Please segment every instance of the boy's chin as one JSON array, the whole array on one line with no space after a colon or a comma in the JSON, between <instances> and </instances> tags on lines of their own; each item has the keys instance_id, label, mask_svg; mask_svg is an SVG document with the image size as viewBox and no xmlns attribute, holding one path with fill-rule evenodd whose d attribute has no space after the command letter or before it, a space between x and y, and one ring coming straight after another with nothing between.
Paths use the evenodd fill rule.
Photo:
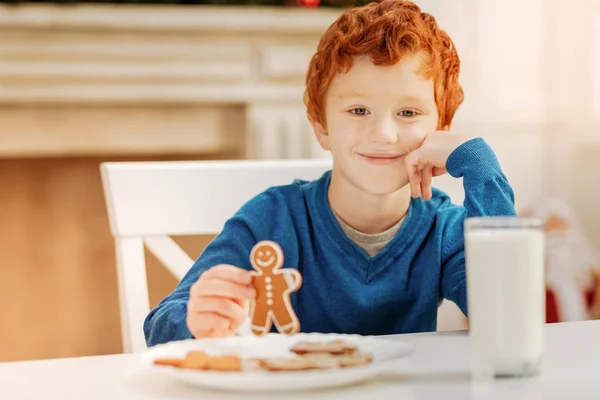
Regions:
<instances>
[{"instance_id":1,"label":"boy's chin","mask_svg":"<svg viewBox=\"0 0 600 400\"><path fill-rule=\"evenodd\" d=\"M378 196L383 196L390 195L396 193L400 191L405 191L410 195L410 189L408 185L408 180L404 180L396 182L385 181L381 182L373 181L374 180L362 183L363 190L364 190L370 194Z\"/></svg>"}]
</instances>

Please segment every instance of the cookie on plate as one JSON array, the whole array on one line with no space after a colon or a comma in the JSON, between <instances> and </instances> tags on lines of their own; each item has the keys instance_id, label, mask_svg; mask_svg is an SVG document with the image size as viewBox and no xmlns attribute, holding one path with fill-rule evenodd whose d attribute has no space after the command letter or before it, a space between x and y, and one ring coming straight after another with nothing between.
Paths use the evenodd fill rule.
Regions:
<instances>
[{"instance_id":1,"label":"cookie on plate","mask_svg":"<svg viewBox=\"0 0 600 400\"><path fill-rule=\"evenodd\" d=\"M352 367L360 366L369 364L374 360L370 354L365 354L356 352L352 354L346 354L336 355L328 353L308 353L301 356L303 358L314 360L319 360L323 362L334 362L336 366L341 368Z\"/></svg>"},{"instance_id":2,"label":"cookie on plate","mask_svg":"<svg viewBox=\"0 0 600 400\"><path fill-rule=\"evenodd\" d=\"M355 353L359 349L353 344L343 340L337 339L339 340L334 340L321 342L311 341L300 341L294 344L290 350L292 352L298 355L303 355L311 353L326 353L336 355L350 355Z\"/></svg>"},{"instance_id":3,"label":"cookie on plate","mask_svg":"<svg viewBox=\"0 0 600 400\"><path fill-rule=\"evenodd\" d=\"M326 369L335 368L338 366L337 362L332 360L313 358L315 359L305 358L295 358L274 357L270 358L258 359L260 367L269 371L277 372L292 371L301 371L319 369Z\"/></svg>"}]
</instances>

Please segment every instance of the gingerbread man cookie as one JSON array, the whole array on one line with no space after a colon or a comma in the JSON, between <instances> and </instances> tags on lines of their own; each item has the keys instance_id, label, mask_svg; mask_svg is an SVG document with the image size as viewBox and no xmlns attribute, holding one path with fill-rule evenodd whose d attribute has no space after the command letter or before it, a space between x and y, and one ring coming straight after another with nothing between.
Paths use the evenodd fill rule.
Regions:
<instances>
[{"instance_id":1,"label":"gingerbread man cookie","mask_svg":"<svg viewBox=\"0 0 600 400\"><path fill-rule=\"evenodd\" d=\"M253 333L260 336L269 333L274 322L278 331L285 334L293 334L299 332L300 324L291 305L290 294L298 290L302 283L302 275L295 269L282 269L284 258L281 247L277 243L270 241L261 241L255 245L251 252L250 257L251 264L256 271L251 272L254 276L252 282L257 294L250 315Z\"/></svg>"}]
</instances>

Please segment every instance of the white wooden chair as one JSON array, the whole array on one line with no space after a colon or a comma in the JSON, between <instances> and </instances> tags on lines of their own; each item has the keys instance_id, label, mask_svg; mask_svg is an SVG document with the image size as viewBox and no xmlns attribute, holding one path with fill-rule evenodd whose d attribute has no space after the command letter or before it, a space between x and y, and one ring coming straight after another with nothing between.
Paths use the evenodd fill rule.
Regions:
<instances>
[{"instance_id":1,"label":"white wooden chair","mask_svg":"<svg viewBox=\"0 0 600 400\"><path fill-rule=\"evenodd\" d=\"M144 319L150 311L144 252L144 246L179 280L195 262L168 236L182 235L219 234L226 220L250 198L271 186L290 183L297 178L314 180L331 167L331 159L307 159L302 160L243 161L226 161L122 162L102 163L101 171L111 231L115 239L119 290L123 348L125 352L145 351L146 345L142 327ZM435 184L450 194L455 201L461 202L464 196L461 182L448 177L436 178ZM442 318L441 329L448 329L454 318Z\"/></svg>"},{"instance_id":2,"label":"white wooden chair","mask_svg":"<svg viewBox=\"0 0 600 400\"><path fill-rule=\"evenodd\" d=\"M101 172L111 231L115 239L119 290L123 348L125 352L143 351L146 347L143 331L143 320L150 311L144 252L144 246L179 280L195 262L168 236L182 235L218 234L226 221L248 200L271 186L290 183L296 178L310 180L318 178L331 167L330 159L307 159L302 160L245 161L141 162L114 162L101 164Z\"/></svg>"}]
</instances>

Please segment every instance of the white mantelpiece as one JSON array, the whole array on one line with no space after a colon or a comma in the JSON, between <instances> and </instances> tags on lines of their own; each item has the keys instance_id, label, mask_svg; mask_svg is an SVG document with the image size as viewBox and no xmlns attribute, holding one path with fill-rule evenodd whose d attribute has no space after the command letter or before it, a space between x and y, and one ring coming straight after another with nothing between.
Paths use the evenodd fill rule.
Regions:
<instances>
[{"instance_id":1,"label":"white mantelpiece","mask_svg":"<svg viewBox=\"0 0 600 400\"><path fill-rule=\"evenodd\" d=\"M302 100L306 68L321 34L340 15L338 10L250 7L81 5L77 6L31 6L0 6L0 136L0 156L94 154L209 153L244 147L245 155L253 158L310 157L323 155L312 139Z\"/></svg>"}]
</instances>

